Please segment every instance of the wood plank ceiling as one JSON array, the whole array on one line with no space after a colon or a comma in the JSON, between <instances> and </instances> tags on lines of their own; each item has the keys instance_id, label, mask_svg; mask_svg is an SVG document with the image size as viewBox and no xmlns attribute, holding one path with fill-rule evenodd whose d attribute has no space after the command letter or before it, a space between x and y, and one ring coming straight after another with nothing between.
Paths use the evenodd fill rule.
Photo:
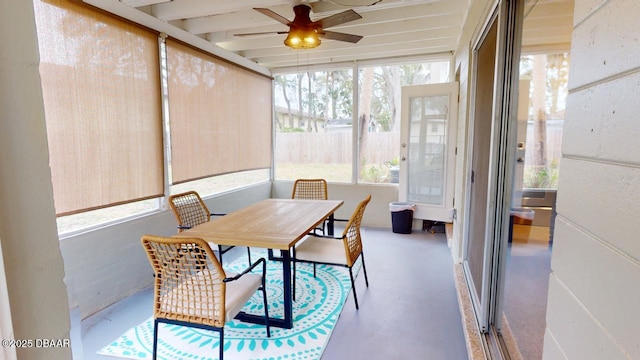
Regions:
<instances>
[{"instance_id":1,"label":"wood plank ceiling","mask_svg":"<svg viewBox=\"0 0 640 360\"><path fill-rule=\"evenodd\" d=\"M89 3L126 18L209 50L224 50L271 70L286 67L390 58L429 55L451 55L457 48L470 0L233 0L83 0ZM267 8L291 20L294 16L292 6L303 3L312 7L311 20L315 20L351 9L362 15L361 19L330 28L329 30L365 36L356 44L325 39L318 48L306 50L293 50L284 45L285 34L260 35L248 37L235 36L240 33L275 32L289 30L286 26L254 10L255 7ZM573 0L527 0L525 10L524 45L534 50L552 47L569 49L572 26Z\"/></svg>"}]
</instances>

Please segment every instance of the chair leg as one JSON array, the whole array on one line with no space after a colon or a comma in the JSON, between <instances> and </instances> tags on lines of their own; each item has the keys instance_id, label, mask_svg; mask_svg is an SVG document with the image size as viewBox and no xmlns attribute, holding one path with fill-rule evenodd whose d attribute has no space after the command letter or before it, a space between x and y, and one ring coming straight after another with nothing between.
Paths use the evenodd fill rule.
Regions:
<instances>
[{"instance_id":1,"label":"chair leg","mask_svg":"<svg viewBox=\"0 0 640 360\"><path fill-rule=\"evenodd\" d=\"M222 265L223 261L222 263L222 257L223 253L222 246L220 245L218 245L218 249L220 264Z\"/></svg>"},{"instance_id":2,"label":"chair leg","mask_svg":"<svg viewBox=\"0 0 640 360\"><path fill-rule=\"evenodd\" d=\"M269 318L268 309L268 305L266 292L266 288L263 286L262 290L263 294L263 299L265 315L265 323L267 335L267 337L271 337L270 328Z\"/></svg>"},{"instance_id":3,"label":"chair leg","mask_svg":"<svg viewBox=\"0 0 640 360\"><path fill-rule=\"evenodd\" d=\"M157 356L157 348L158 328L158 320L156 319L154 319L154 330L153 335L154 333L153 344L153 348L152 359L155 360L156 360Z\"/></svg>"},{"instance_id":4,"label":"chair leg","mask_svg":"<svg viewBox=\"0 0 640 360\"><path fill-rule=\"evenodd\" d=\"M248 255L249 266L253 265L252 264L251 256L250 247L247 247L247 251Z\"/></svg>"},{"instance_id":5,"label":"chair leg","mask_svg":"<svg viewBox=\"0 0 640 360\"><path fill-rule=\"evenodd\" d=\"M350 266L349 271L352 288L353 293L355 302L355 306L357 310L359 309L359 305L358 303L356 290L355 283L354 279L353 274L352 268Z\"/></svg>"},{"instance_id":6,"label":"chair leg","mask_svg":"<svg viewBox=\"0 0 640 360\"><path fill-rule=\"evenodd\" d=\"M292 260L292 265L293 269L292 274L292 298L294 302L296 299L296 260L295 247L293 247L292 252L293 253Z\"/></svg>"},{"instance_id":7,"label":"chair leg","mask_svg":"<svg viewBox=\"0 0 640 360\"><path fill-rule=\"evenodd\" d=\"M364 258L364 254L362 252L361 254L362 266L365 278L366 286L369 287L368 279L367 274L365 262Z\"/></svg>"},{"instance_id":8,"label":"chair leg","mask_svg":"<svg viewBox=\"0 0 640 360\"><path fill-rule=\"evenodd\" d=\"M262 290L263 296L263 301L265 317L265 323L267 335L267 337L271 337L270 328L268 309L268 304L266 290L266 261L263 259L259 259L262 260L262 272L261 287L258 289Z\"/></svg>"},{"instance_id":9,"label":"chair leg","mask_svg":"<svg viewBox=\"0 0 640 360\"><path fill-rule=\"evenodd\" d=\"M316 278L316 263L313 263L313 277Z\"/></svg>"},{"instance_id":10,"label":"chair leg","mask_svg":"<svg viewBox=\"0 0 640 360\"><path fill-rule=\"evenodd\" d=\"M219 359L222 360L223 360L224 352L224 328L221 328L219 332L220 336L219 351Z\"/></svg>"}]
</instances>

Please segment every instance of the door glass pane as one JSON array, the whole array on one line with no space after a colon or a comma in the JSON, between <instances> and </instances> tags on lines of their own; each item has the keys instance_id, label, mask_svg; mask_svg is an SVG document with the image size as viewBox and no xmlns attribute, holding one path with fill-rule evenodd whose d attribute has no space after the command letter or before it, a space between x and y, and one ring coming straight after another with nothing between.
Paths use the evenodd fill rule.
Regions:
<instances>
[{"instance_id":1,"label":"door glass pane","mask_svg":"<svg viewBox=\"0 0 640 360\"><path fill-rule=\"evenodd\" d=\"M517 141L513 196L509 222L510 227L505 275L504 295L502 302L504 317L509 326L503 332L504 337L517 344L519 354L526 359L542 359L546 325L545 321L554 227L557 182L560 169L561 145L566 99L568 93L569 53L537 53L522 55L520 65L519 103L517 122Z\"/></svg>"},{"instance_id":2,"label":"door glass pane","mask_svg":"<svg viewBox=\"0 0 640 360\"><path fill-rule=\"evenodd\" d=\"M408 183L408 201L433 205L444 205L445 166L447 142L447 128L449 113L449 96L435 96L411 98L410 109Z\"/></svg>"}]
</instances>

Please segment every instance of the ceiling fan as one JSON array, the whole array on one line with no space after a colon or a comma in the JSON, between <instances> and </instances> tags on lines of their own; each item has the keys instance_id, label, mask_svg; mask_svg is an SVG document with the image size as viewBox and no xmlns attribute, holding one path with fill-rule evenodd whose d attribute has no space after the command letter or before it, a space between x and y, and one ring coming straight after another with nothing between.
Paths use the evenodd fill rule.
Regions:
<instances>
[{"instance_id":1,"label":"ceiling fan","mask_svg":"<svg viewBox=\"0 0 640 360\"><path fill-rule=\"evenodd\" d=\"M248 36L266 34L288 34L284 42L286 46L296 49L305 49L314 48L320 45L320 38L348 42L353 43L357 43L363 36L324 30L327 28L335 26L362 18L363 17L353 10L349 10L314 21L311 21L310 16L311 7L307 5L301 4L293 7L295 16L293 22L269 9L263 8L253 8L257 11L289 27L289 31L237 34L237 36Z\"/></svg>"}]
</instances>

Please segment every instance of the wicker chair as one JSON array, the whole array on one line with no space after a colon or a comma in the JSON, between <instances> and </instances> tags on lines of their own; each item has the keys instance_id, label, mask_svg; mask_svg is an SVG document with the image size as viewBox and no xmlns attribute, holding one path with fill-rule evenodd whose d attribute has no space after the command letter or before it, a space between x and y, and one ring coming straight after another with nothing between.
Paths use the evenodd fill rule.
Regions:
<instances>
[{"instance_id":1,"label":"wicker chair","mask_svg":"<svg viewBox=\"0 0 640 360\"><path fill-rule=\"evenodd\" d=\"M323 179L298 179L294 182L292 194L291 198L294 199L327 200L328 199L327 186L327 182Z\"/></svg>"},{"instance_id":2,"label":"wicker chair","mask_svg":"<svg viewBox=\"0 0 640 360\"><path fill-rule=\"evenodd\" d=\"M316 274L316 264L322 264L342 266L347 267L349 271L356 309L359 309L352 267L360 256L367 288L369 286L363 251L360 229L361 221L366 207L371 199L370 195L358 204L347 224L341 237L334 238L326 236L312 235L295 247L293 249L293 291L295 300L295 285L296 263L300 262L313 264L314 278Z\"/></svg>"},{"instance_id":3,"label":"wicker chair","mask_svg":"<svg viewBox=\"0 0 640 360\"><path fill-rule=\"evenodd\" d=\"M265 286L266 266L265 258L261 258L240 274L231 276L224 271L207 242L198 238L176 238L145 235L141 241L155 274L154 297L154 324L153 359L156 360L159 323L166 323L217 331L220 335L219 350L219 358L223 360L224 338L224 323L233 319L256 291L261 290L263 294L266 330L267 336L270 337L270 330ZM262 274L254 274L250 272L258 265L262 265Z\"/></svg>"},{"instance_id":4,"label":"wicker chair","mask_svg":"<svg viewBox=\"0 0 640 360\"><path fill-rule=\"evenodd\" d=\"M325 179L297 179L294 183L291 198L294 199L319 200L328 200L327 184ZM318 228L314 229L314 234L316 230L322 231L323 236L325 234L326 220L322 224L322 228Z\"/></svg>"},{"instance_id":5,"label":"wicker chair","mask_svg":"<svg viewBox=\"0 0 640 360\"><path fill-rule=\"evenodd\" d=\"M169 203L178 222L178 227L179 232L201 224L210 221L211 216L223 216L226 214L218 214L210 213L206 205L197 192L192 191L182 193L173 195L169 197ZM218 245L218 252L221 264L222 262L222 255L234 247L228 247L225 249L220 245ZM247 249L249 265L252 263L251 258L250 248Z\"/></svg>"}]
</instances>

